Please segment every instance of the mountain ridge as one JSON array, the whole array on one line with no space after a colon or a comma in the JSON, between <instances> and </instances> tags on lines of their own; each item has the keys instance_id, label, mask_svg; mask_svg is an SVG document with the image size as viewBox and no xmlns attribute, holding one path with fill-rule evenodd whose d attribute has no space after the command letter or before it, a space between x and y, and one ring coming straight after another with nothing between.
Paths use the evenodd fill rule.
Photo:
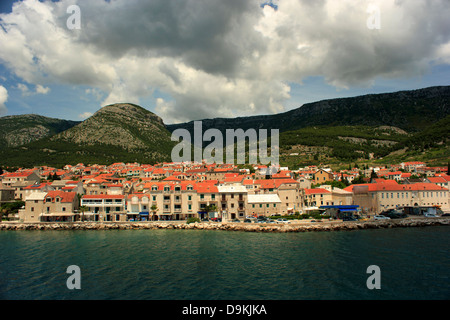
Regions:
<instances>
[{"instance_id":1,"label":"mountain ridge","mask_svg":"<svg viewBox=\"0 0 450 320\"><path fill-rule=\"evenodd\" d=\"M435 86L413 90L406 90L388 93L372 94L343 98L327 99L305 104L298 108L277 114L230 118L221 118L201 119L204 130L215 128L220 130L240 128L244 130L251 128L260 129L280 129L280 132L293 130L315 125L327 125L331 126L346 125L362 125L379 126L384 125L393 126L408 131L417 131L415 127L423 128L420 122L426 116L426 122L430 120L436 121L450 114L450 86ZM192 132L194 121L190 121L185 123L165 125L171 133L178 128L182 128ZM395 102L399 103L400 107L391 106ZM430 115L429 106L433 109ZM369 110L365 110L361 106L365 106ZM412 110L407 110L408 106ZM416 117L415 112L419 114Z\"/></svg>"},{"instance_id":2,"label":"mountain ridge","mask_svg":"<svg viewBox=\"0 0 450 320\"><path fill-rule=\"evenodd\" d=\"M46 165L61 166L65 164L84 162L89 163L98 163L123 161L130 162L135 161L149 163L160 161L168 161L173 144L170 132L166 129L162 119L153 113L137 105L125 103L118 103L103 107L90 117L82 122L68 129L51 136L19 146L5 149L0 152L0 157L3 163L10 166L17 165L25 166Z\"/></svg>"},{"instance_id":3,"label":"mountain ridge","mask_svg":"<svg viewBox=\"0 0 450 320\"><path fill-rule=\"evenodd\" d=\"M279 114L232 118L202 119L203 132L212 127L218 129L224 133L226 129L280 129L281 160L295 165L309 161L337 159L353 161L359 158L366 159L372 154L380 159L403 148L408 156L421 155L427 150L439 150L434 153L443 159L449 155L448 138L450 134L448 126L450 111L450 86L439 86L391 93L371 94L346 98L328 99L306 104L298 108ZM83 162L88 163L102 163L119 161L149 163L160 161L170 161L171 151L176 142L171 141L171 132L178 128L192 130L194 121L181 124L165 125L163 119L143 107L129 103L117 103L102 107L92 116L81 122L56 119L66 124L68 128L58 127L56 131L41 135L37 134L31 141L16 139L19 144L2 147L0 138L0 165L32 166L37 165L60 165ZM36 129L49 118L37 115L0 117L0 125L13 119L37 119ZM301 161L292 161L288 154L296 154L300 150L307 150L306 155Z\"/></svg>"}]
</instances>

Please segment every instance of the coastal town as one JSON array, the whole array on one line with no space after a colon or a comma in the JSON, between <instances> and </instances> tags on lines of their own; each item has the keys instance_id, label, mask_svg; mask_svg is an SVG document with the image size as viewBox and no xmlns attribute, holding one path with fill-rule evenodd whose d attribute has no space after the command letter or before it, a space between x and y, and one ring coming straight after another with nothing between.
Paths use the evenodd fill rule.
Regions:
<instances>
[{"instance_id":1,"label":"coastal town","mask_svg":"<svg viewBox=\"0 0 450 320\"><path fill-rule=\"evenodd\" d=\"M70 222L187 221L191 219L198 221L233 222L286 221L285 217L310 217L346 220L361 219L371 219L387 212L394 211L417 215L441 215L449 211L450 196L449 192L450 180L447 167L429 167L423 162L416 161L387 166L350 166L345 170L333 170L327 166L309 166L293 170L288 168L278 167L274 172L271 167L254 165L239 166L228 164L188 163L163 163L152 165L133 163L115 163L111 165L67 165L60 169L45 166L32 168L17 168L9 172L7 167L2 169L0 192L3 220L15 221L23 223ZM16 212L8 212L4 208L13 203L21 205Z\"/></svg>"}]
</instances>

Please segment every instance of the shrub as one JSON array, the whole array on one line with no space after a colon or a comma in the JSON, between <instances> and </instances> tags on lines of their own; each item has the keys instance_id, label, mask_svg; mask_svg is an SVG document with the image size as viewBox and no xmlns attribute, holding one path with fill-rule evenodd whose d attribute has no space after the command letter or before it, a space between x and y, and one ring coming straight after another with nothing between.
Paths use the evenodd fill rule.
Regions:
<instances>
[{"instance_id":1,"label":"shrub","mask_svg":"<svg viewBox=\"0 0 450 320\"><path fill-rule=\"evenodd\" d=\"M200 219L198 218L192 217L187 219L187 224L198 222L200 222Z\"/></svg>"}]
</instances>

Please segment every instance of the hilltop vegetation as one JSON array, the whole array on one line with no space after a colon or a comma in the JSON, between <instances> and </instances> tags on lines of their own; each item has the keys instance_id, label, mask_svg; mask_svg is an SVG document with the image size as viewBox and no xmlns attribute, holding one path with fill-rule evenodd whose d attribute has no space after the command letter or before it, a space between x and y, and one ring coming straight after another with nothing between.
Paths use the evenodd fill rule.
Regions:
<instances>
[{"instance_id":1,"label":"hilltop vegetation","mask_svg":"<svg viewBox=\"0 0 450 320\"><path fill-rule=\"evenodd\" d=\"M142 107L130 104L115 104L103 108L87 120L59 134L17 147L9 148L1 151L2 164L12 166L21 165L19 166L50 165L60 167L66 164L89 163L99 163L106 164L119 161L130 162L154 163L161 161L169 161L172 148L174 144L170 139L170 133L166 130L162 119Z\"/></svg>"},{"instance_id":2,"label":"hilltop vegetation","mask_svg":"<svg viewBox=\"0 0 450 320\"><path fill-rule=\"evenodd\" d=\"M20 146L37 140L57 134L71 128L80 122L50 118L33 114L27 114L29 115L13 116L0 117L0 150L4 148Z\"/></svg>"},{"instance_id":3,"label":"hilltop vegetation","mask_svg":"<svg viewBox=\"0 0 450 320\"><path fill-rule=\"evenodd\" d=\"M450 85L416 90L340 99L333 99L307 104L301 107L281 114L223 119L202 119L203 132L211 128L219 129L225 138L225 129L280 129L280 165L292 167L324 163L339 165L357 161L387 163L416 160L438 165L445 164L450 156L449 144L450 130ZM31 115L6 117L0 118L0 165L17 166L51 165L58 166L82 162L107 164L119 161L148 163L171 161L171 151L178 142L171 141L171 132L178 128L185 128L193 134L193 122L166 126L161 118L149 111L134 104L123 103L105 106L88 119L80 123Z\"/></svg>"}]
</instances>

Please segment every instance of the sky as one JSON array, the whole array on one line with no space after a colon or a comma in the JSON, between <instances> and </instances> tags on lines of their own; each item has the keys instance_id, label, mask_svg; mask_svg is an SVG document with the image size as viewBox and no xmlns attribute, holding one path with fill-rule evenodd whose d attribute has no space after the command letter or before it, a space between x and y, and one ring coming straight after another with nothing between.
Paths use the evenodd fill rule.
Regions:
<instances>
[{"instance_id":1,"label":"sky","mask_svg":"<svg viewBox=\"0 0 450 320\"><path fill-rule=\"evenodd\" d=\"M32 113L60 119L83 121L107 104L128 102L138 104L160 116L166 124L218 117L231 117L278 113L297 108L306 103L327 99L415 89L450 84L450 1L446 0L205 0L52 0L0 0L0 116Z\"/></svg>"}]
</instances>

